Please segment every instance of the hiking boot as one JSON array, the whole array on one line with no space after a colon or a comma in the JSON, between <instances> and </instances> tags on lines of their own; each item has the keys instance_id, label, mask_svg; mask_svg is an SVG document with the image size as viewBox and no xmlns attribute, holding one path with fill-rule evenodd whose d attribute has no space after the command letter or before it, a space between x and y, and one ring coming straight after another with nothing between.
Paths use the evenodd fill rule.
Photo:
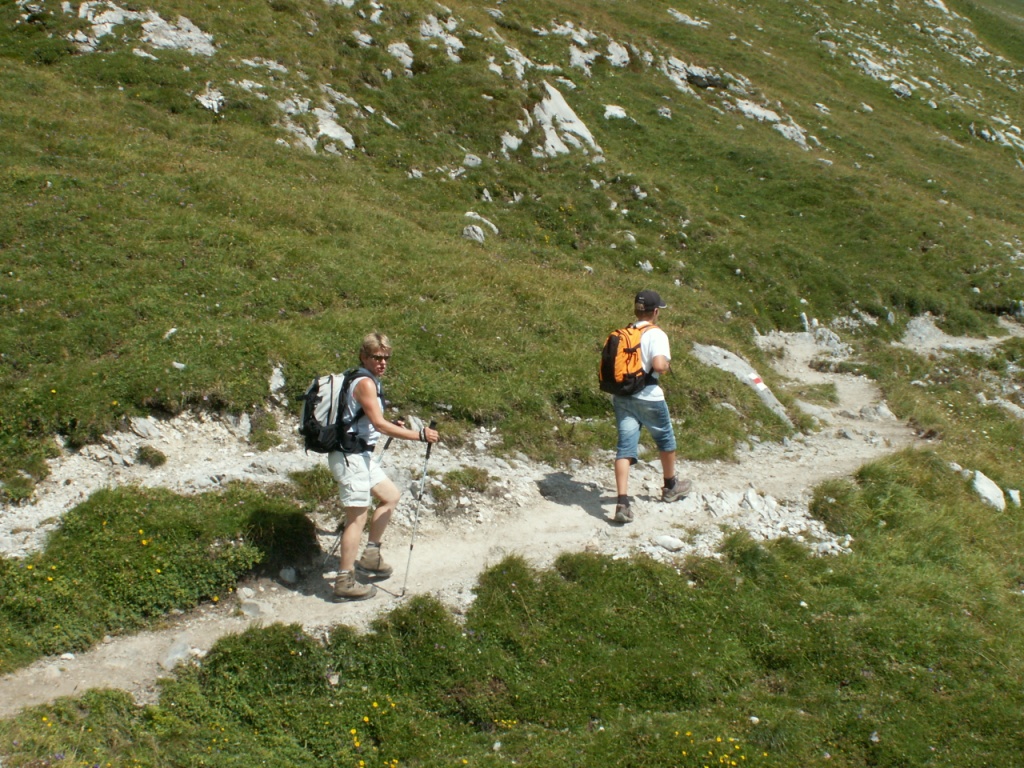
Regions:
<instances>
[{"instance_id":1,"label":"hiking boot","mask_svg":"<svg viewBox=\"0 0 1024 768\"><path fill-rule=\"evenodd\" d=\"M634 518L633 513L629 504L616 504L614 519L616 523L624 524L632 522Z\"/></svg>"},{"instance_id":2,"label":"hiking boot","mask_svg":"<svg viewBox=\"0 0 1024 768\"><path fill-rule=\"evenodd\" d=\"M684 498L691 490L692 484L689 479L684 479L680 480L676 478L675 486L671 487L663 487L662 498L662 502L672 502Z\"/></svg>"},{"instance_id":3,"label":"hiking boot","mask_svg":"<svg viewBox=\"0 0 1024 768\"><path fill-rule=\"evenodd\" d=\"M373 585L362 584L356 581L354 573L350 571L340 571L337 577L333 589L333 596L336 601L357 601L372 598L377 591L377 587Z\"/></svg>"},{"instance_id":4,"label":"hiking boot","mask_svg":"<svg viewBox=\"0 0 1024 768\"><path fill-rule=\"evenodd\" d=\"M356 570L363 575L374 578L385 579L391 576L393 568L382 559L379 546L368 546L364 550L363 555L360 559L356 561Z\"/></svg>"}]
</instances>

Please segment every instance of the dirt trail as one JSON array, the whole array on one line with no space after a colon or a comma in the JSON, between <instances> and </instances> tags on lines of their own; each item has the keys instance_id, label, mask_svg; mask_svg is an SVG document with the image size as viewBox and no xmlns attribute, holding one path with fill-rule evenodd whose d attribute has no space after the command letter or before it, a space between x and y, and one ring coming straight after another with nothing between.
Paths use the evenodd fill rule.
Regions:
<instances>
[{"instance_id":1,"label":"dirt trail","mask_svg":"<svg viewBox=\"0 0 1024 768\"><path fill-rule=\"evenodd\" d=\"M458 613L471 604L477 574L509 554L519 554L540 568L549 565L560 552L587 550L621 556L641 551L668 562L686 553L712 554L723 525L746 528L761 539L790 534L828 554L845 551L856 542L837 541L806 513L811 490L826 479L850 475L863 464L916 443L912 431L889 414L876 388L866 378L814 371L808 363L825 352L812 333L765 336L761 344L778 348L776 372L798 384L834 383L839 402L829 407L804 406L821 421L821 430L778 444L752 444L732 462L682 462L679 474L692 478L695 489L687 499L669 505L657 501L662 478L657 463L639 463L630 478L636 521L624 527L609 522L615 502L610 453L595 464L560 470L522 460L503 461L488 454L489 434L482 431L470 445L456 451L439 444L431 458L430 471L434 478L457 466L482 466L501 481L494 493L461 500L457 509L441 515L424 502L408 579L408 594L433 594ZM201 657L220 636L273 622L294 623L319 634L342 622L364 631L374 618L396 605L406 574L411 528L412 494L407 493L385 540L385 554L396 570L371 601L339 605L328 600L336 557L306 572L242 584L233 598L169 619L163 629L110 638L89 652L45 659L0 679L0 717L98 686L129 690L139 703L156 700L156 681L183 659ZM191 421L158 425L159 435L148 435L169 457L166 471L119 465L116 458L132 448L112 442L89 457L67 456L55 464L53 474L31 507L3 511L0 544L7 533L7 551L34 544L29 534L15 535L31 519L36 530L51 527L62 512L99 486L129 482L165 486L184 491L202 489L233 478L274 480L323 458L304 455L290 437L281 448L255 456L237 433L240 426ZM383 460L390 474L405 488L423 465L422 445L396 442ZM325 553L334 541L331 520L317 519Z\"/></svg>"}]
</instances>

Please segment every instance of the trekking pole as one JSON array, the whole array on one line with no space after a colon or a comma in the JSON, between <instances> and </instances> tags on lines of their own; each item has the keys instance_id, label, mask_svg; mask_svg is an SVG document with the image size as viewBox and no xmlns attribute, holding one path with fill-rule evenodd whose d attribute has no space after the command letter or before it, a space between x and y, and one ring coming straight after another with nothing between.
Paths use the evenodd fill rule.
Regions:
<instances>
[{"instance_id":1,"label":"trekking pole","mask_svg":"<svg viewBox=\"0 0 1024 768\"><path fill-rule=\"evenodd\" d=\"M336 536L335 540L329 551L325 554L321 565L321 569L326 566L327 562L335 553L339 549L345 526L344 521L341 521L338 526L335 532Z\"/></svg>"},{"instance_id":2,"label":"trekking pole","mask_svg":"<svg viewBox=\"0 0 1024 768\"><path fill-rule=\"evenodd\" d=\"M411 538L406 570L401 591L399 597L404 597L407 590L407 585L413 549L419 522L421 504L426 481L427 464L429 459L433 443L428 443L420 481L419 493L416 500L416 504L414 508L413 527ZM430 430L436 428L436 421L432 420L429 425Z\"/></svg>"}]
</instances>

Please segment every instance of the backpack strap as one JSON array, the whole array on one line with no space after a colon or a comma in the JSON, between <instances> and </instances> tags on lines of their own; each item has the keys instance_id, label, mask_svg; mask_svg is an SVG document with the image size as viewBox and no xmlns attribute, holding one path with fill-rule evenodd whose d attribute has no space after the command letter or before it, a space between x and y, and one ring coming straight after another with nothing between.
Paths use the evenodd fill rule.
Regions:
<instances>
[{"instance_id":1,"label":"backpack strap","mask_svg":"<svg viewBox=\"0 0 1024 768\"><path fill-rule=\"evenodd\" d=\"M642 337L647 331L657 327L655 324L649 321L636 321L629 326L640 331L640 338L642 343ZM653 371L645 371L645 376L644 387L658 383L659 378ZM642 322L647 324L641 326L637 325L638 322Z\"/></svg>"},{"instance_id":2,"label":"backpack strap","mask_svg":"<svg viewBox=\"0 0 1024 768\"><path fill-rule=\"evenodd\" d=\"M350 442L347 437L352 426L356 424L365 414L361 404L353 398L354 406L352 418L348 420L344 418L347 408L352 383L357 379L366 377L371 379L374 383L378 398L383 402L383 396L381 383L377 377L367 369L362 367L355 367L344 372L341 388L338 422L339 426L338 435L343 450L350 446L358 450L344 452L363 452L369 447L360 439L357 444Z\"/></svg>"}]
</instances>

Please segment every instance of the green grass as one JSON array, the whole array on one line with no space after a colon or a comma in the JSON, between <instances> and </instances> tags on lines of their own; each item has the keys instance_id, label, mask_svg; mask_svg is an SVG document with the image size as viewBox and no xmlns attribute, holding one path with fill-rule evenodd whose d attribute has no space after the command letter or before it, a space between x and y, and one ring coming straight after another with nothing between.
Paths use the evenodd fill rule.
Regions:
<instances>
[{"instance_id":1,"label":"green grass","mask_svg":"<svg viewBox=\"0 0 1024 768\"><path fill-rule=\"evenodd\" d=\"M304 514L309 508L240 485L221 493L189 498L158 490L129 489L98 492L66 514L44 551L19 560L0 557L0 671L8 672L45 655L86 650L106 635L130 632L159 623L172 610L186 610L231 592L239 579L258 564L269 569L300 561L317 547L310 520Z\"/></svg>"},{"instance_id":2,"label":"green grass","mask_svg":"<svg viewBox=\"0 0 1024 768\"><path fill-rule=\"evenodd\" d=\"M460 496L467 492L483 494L489 489L492 478L487 470L474 467L464 467L446 472L440 479L441 485L433 489L432 493L438 505L438 511L442 513L453 511L458 503Z\"/></svg>"}]
</instances>

